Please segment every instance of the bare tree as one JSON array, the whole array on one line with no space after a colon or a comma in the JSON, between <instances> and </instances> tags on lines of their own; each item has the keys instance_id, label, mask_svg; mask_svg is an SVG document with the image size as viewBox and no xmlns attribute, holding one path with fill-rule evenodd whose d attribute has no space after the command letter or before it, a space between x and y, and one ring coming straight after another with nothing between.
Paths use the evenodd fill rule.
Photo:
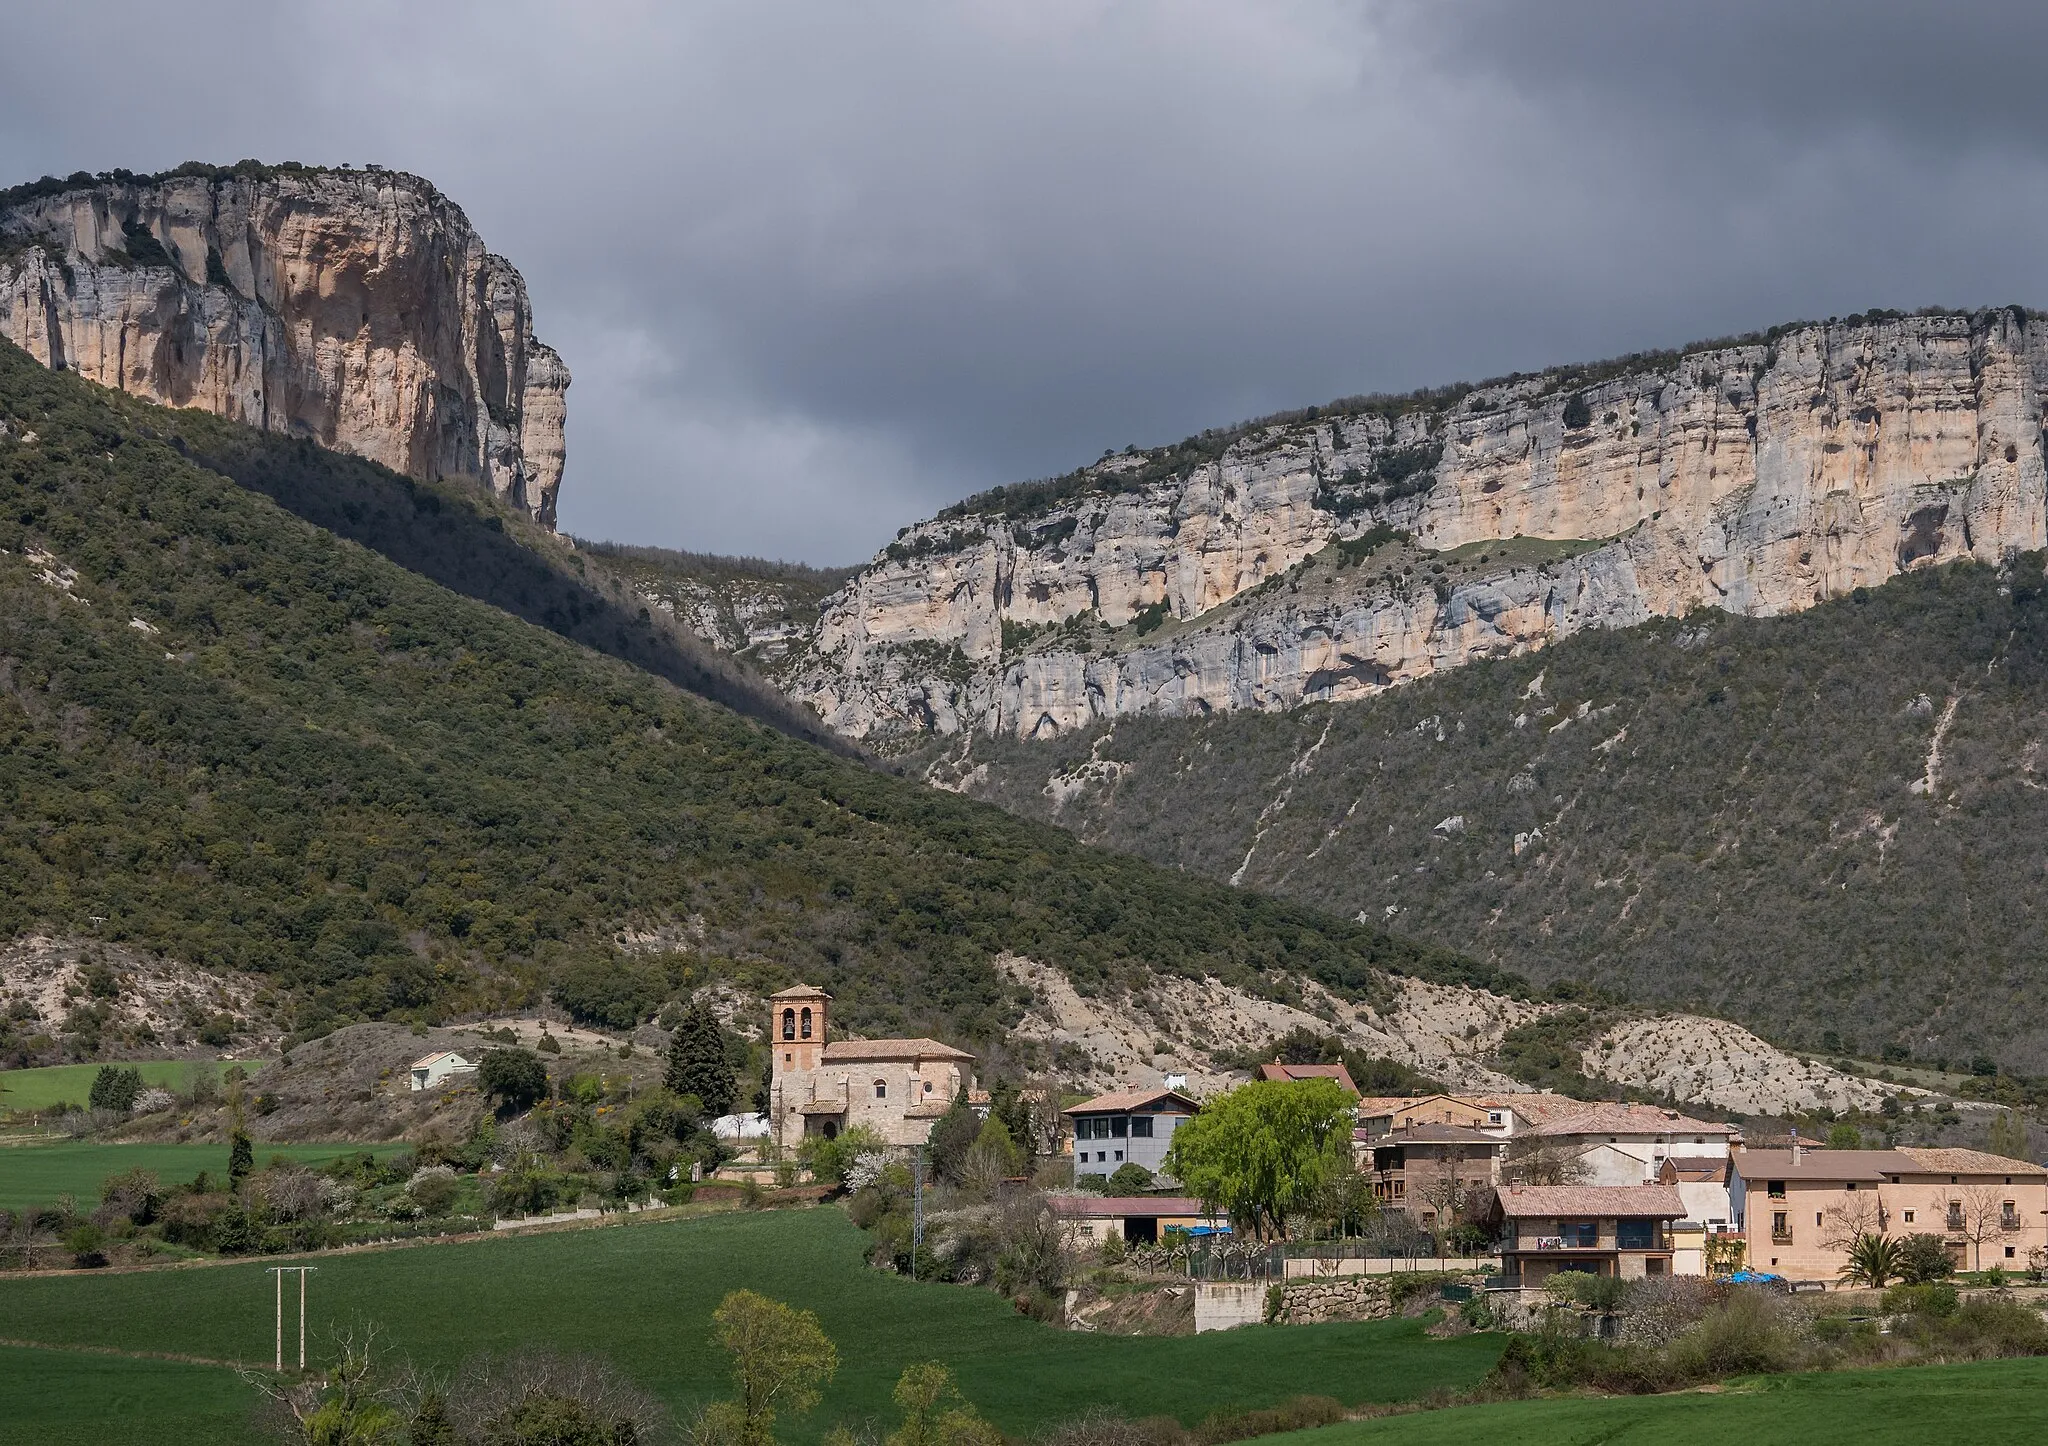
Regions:
<instances>
[{"instance_id":1,"label":"bare tree","mask_svg":"<svg viewBox=\"0 0 2048 1446\"><path fill-rule=\"evenodd\" d=\"M1857 1191L1823 1211L1819 1243L1830 1249L1847 1249L1865 1235L1883 1236L1887 1233L1890 1217L1880 1195L1874 1191Z\"/></svg>"},{"instance_id":2,"label":"bare tree","mask_svg":"<svg viewBox=\"0 0 2048 1446\"><path fill-rule=\"evenodd\" d=\"M1500 1169L1501 1183L1509 1185L1548 1186L1572 1185L1585 1182L1589 1174L1582 1152L1554 1138L1524 1135L1509 1139L1502 1156Z\"/></svg>"},{"instance_id":3,"label":"bare tree","mask_svg":"<svg viewBox=\"0 0 2048 1446\"><path fill-rule=\"evenodd\" d=\"M1987 1183L1965 1187L1959 1195L1961 1229L1957 1231L1972 1245L1976 1269L1982 1270L1982 1248L1985 1243L2019 1233L2019 1217L2007 1214L2008 1194L2001 1186Z\"/></svg>"},{"instance_id":4,"label":"bare tree","mask_svg":"<svg viewBox=\"0 0 2048 1446\"><path fill-rule=\"evenodd\" d=\"M243 1380L267 1398L266 1422L277 1439L314 1446L333 1441L368 1442L395 1440L405 1421L383 1383L383 1363L377 1342L382 1328L371 1322L358 1322L334 1333L335 1363L322 1374L294 1379L251 1368L238 1371Z\"/></svg>"}]
</instances>

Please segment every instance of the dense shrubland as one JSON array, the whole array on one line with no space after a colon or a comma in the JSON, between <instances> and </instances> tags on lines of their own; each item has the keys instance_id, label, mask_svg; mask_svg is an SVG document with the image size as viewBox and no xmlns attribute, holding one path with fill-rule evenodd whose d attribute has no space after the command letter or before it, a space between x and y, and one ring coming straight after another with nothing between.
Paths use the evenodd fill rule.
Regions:
<instances>
[{"instance_id":1,"label":"dense shrubland","mask_svg":"<svg viewBox=\"0 0 2048 1446\"><path fill-rule=\"evenodd\" d=\"M850 1028L995 1039L1023 1005L991 963L1004 949L1055 960L1091 992L1166 974L1212 972L1260 991L1302 974L1349 994L1373 995L1389 971L1504 983L1449 951L1411 946L1382 931L1082 846L1067 834L881 774L706 703L641 670L554 635L585 639L709 693L748 704L594 589L567 581L576 563L483 498L200 415L153 408L45 369L3 343L0 350L0 792L0 936L38 927L81 934L99 916L103 937L199 964L260 972L292 1005L300 1038L361 1018L429 1019L524 999L553 983L590 1018L646 1018L666 991L719 978L774 988L799 977L830 987ZM616 941L630 927L662 942L628 956Z\"/></svg>"}]
</instances>

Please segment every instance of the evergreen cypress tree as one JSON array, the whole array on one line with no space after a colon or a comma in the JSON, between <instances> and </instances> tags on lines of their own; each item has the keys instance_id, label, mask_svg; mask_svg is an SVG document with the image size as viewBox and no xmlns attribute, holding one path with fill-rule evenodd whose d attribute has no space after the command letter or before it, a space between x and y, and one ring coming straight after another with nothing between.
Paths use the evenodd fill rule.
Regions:
<instances>
[{"instance_id":1,"label":"evergreen cypress tree","mask_svg":"<svg viewBox=\"0 0 2048 1446\"><path fill-rule=\"evenodd\" d=\"M737 1090L737 1082L721 1028L707 1003L694 1003L680 1018L670 1040L663 1084L675 1095L694 1095L702 1102L706 1115L715 1117L733 1112Z\"/></svg>"},{"instance_id":2,"label":"evergreen cypress tree","mask_svg":"<svg viewBox=\"0 0 2048 1446\"><path fill-rule=\"evenodd\" d=\"M249 1136L238 1126L232 1134L229 1166L228 1171L231 1190L238 1188L240 1184L253 1170L253 1147Z\"/></svg>"}]
</instances>

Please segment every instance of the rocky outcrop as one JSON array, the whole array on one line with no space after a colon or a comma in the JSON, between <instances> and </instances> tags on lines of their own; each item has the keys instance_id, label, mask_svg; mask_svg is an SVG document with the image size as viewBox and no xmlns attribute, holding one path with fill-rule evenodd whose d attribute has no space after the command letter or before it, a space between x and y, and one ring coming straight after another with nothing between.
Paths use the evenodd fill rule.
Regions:
<instances>
[{"instance_id":1,"label":"rocky outcrop","mask_svg":"<svg viewBox=\"0 0 2048 1446\"><path fill-rule=\"evenodd\" d=\"M1128 713L1190 714L1349 699L1474 659L1527 649L1587 627L1620 626L1707 606L1760 616L1788 612L1919 567L1966 557L1992 561L2048 542L2048 469L2042 447L2042 389L2048 385L2048 323L2013 309L1969 315L1879 316L1784 328L1750 340L1400 399L1367 399L1114 458L1054 483L1001 490L906 531L826 608L795 690L845 733L975 729L1041 735Z\"/></svg>"},{"instance_id":2,"label":"rocky outcrop","mask_svg":"<svg viewBox=\"0 0 2048 1446\"><path fill-rule=\"evenodd\" d=\"M418 177L382 170L346 171L242 166L225 172L197 166L156 178L76 177L77 184L30 186L0 196L0 334L48 364L160 404L194 407L370 458L416 478L475 479L551 528L563 466L567 368L553 351L535 339L524 281L508 261L487 252L462 210Z\"/></svg>"}]
</instances>

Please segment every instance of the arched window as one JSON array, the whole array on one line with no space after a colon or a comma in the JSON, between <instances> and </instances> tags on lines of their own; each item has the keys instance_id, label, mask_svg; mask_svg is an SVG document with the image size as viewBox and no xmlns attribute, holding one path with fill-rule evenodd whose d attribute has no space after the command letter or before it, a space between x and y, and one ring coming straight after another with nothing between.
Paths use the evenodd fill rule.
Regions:
<instances>
[{"instance_id":1,"label":"arched window","mask_svg":"<svg viewBox=\"0 0 2048 1446\"><path fill-rule=\"evenodd\" d=\"M885 1099L887 1096L887 1086L885 1081L881 1079L876 1079L873 1083L875 1099Z\"/></svg>"},{"instance_id":2,"label":"arched window","mask_svg":"<svg viewBox=\"0 0 2048 1446\"><path fill-rule=\"evenodd\" d=\"M812 1037L812 1011L807 1007L801 1011L801 1038L808 1039Z\"/></svg>"},{"instance_id":3,"label":"arched window","mask_svg":"<svg viewBox=\"0 0 2048 1446\"><path fill-rule=\"evenodd\" d=\"M782 1020L782 1037L787 1040L796 1038L796 1022L794 1009L784 1008Z\"/></svg>"}]
</instances>

